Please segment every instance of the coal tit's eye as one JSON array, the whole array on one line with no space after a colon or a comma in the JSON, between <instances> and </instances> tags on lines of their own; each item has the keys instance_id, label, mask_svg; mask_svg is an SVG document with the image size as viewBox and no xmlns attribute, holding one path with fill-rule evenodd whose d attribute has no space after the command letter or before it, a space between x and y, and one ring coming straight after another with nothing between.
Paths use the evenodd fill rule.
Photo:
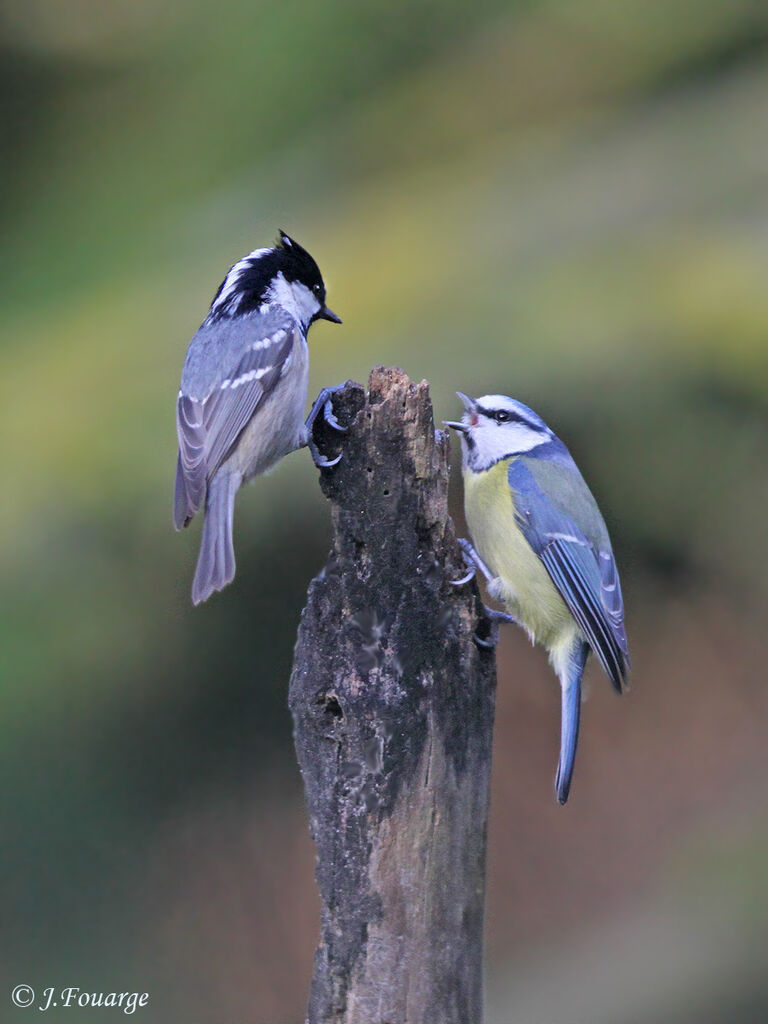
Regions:
<instances>
[{"instance_id":1,"label":"coal tit's eye","mask_svg":"<svg viewBox=\"0 0 768 1024\"><path fill-rule=\"evenodd\" d=\"M507 422L511 419L511 415L508 411L504 410L500 410L495 413L495 418L498 423L502 423Z\"/></svg>"},{"instance_id":2,"label":"coal tit's eye","mask_svg":"<svg viewBox=\"0 0 768 1024\"><path fill-rule=\"evenodd\" d=\"M321 294L322 286L318 283L313 286L313 292L318 298Z\"/></svg>"}]
</instances>

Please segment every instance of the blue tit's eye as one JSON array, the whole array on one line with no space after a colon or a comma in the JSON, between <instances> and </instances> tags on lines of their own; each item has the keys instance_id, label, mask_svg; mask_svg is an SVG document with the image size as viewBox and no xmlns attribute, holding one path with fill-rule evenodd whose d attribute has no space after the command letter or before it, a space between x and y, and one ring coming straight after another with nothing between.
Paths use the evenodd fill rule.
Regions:
<instances>
[{"instance_id":1,"label":"blue tit's eye","mask_svg":"<svg viewBox=\"0 0 768 1024\"><path fill-rule=\"evenodd\" d=\"M505 410L500 410L495 413L495 418L498 423L508 422L511 418L511 414Z\"/></svg>"}]
</instances>

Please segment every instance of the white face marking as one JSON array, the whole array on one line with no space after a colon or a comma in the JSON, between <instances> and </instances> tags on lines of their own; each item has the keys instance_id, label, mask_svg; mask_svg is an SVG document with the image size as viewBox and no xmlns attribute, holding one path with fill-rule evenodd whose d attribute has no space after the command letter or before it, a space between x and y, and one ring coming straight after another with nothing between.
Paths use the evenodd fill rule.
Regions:
<instances>
[{"instance_id":1,"label":"white face marking","mask_svg":"<svg viewBox=\"0 0 768 1024\"><path fill-rule=\"evenodd\" d=\"M305 333L314 315L321 309L321 305L317 298L310 289L300 282L288 282L281 271L276 277L267 293L268 303L276 303L282 307L300 324Z\"/></svg>"},{"instance_id":2,"label":"white face marking","mask_svg":"<svg viewBox=\"0 0 768 1024\"><path fill-rule=\"evenodd\" d=\"M506 456L524 454L549 441L552 435L534 413L521 404L506 396L490 395L477 400L478 411L468 409L461 421L470 427L469 436L472 443L468 443L466 435L462 435L463 464L477 471L485 470ZM482 413L479 409L492 410L506 410L513 418L501 423Z\"/></svg>"},{"instance_id":3,"label":"white face marking","mask_svg":"<svg viewBox=\"0 0 768 1024\"><path fill-rule=\"evenodd\" d=\"M507 396L497 394L492 395L487 395L483 396L477 400L477 404L486 409L506 409L512 412L519 412L522 408L521 404Z\"/></svg>"},{"instance_id":4,"label":"white face marking","mask_svg":"<svg viewBox=\"0 0 768 1024\"><path fill-rule=\"evenodd\" d=\"M519 423L496 424L492 421L483 421L471 430L471 437L475 444L472 450L462 438L465 458L474 469L486 469L508 455L515 454L523 454L532 450L548 440L548 435Z\"/></svg>"}]
</instances>

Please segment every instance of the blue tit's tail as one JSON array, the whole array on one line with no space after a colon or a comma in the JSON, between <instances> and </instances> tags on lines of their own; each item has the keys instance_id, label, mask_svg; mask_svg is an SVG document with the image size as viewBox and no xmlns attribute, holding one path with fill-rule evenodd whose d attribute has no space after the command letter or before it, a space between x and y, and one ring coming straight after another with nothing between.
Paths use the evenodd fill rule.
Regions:
<instances>
[{"instance_id":1,"label":"blue tit's tail","mask_svg":"<svg viewBox=\"0 0 768 1024\"><path fill-rule=\"evenodd\" d=\"M243 479L238 472L220 472L213 477L208 486L205 515L199 556L192 587L192 602L196 605L204 601L215 591L220 591L233 580L235 573L235 561L233 543L233 520L235 496Z\"/></svg>"},{"instance_id":2,"label":"blue tit's tail","mask_svg":"<svg viewBox=\"0 0 768 1024\"><path fill-rule=\"evenodd\" d=\"M588 645L579 639L571 649L565 668L560 678L562 693L560 755L555 783L558 802L563 805L568 801L578 742L581 700L581 681L589 649Z\"/></svg>"}]
</instances>

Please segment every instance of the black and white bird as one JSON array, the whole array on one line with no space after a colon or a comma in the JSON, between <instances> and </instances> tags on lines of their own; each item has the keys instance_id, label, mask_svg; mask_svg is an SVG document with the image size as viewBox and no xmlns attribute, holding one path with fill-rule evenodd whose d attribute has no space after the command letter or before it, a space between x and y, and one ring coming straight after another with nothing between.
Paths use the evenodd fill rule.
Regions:
<instances>
[{"instance_id":1,"label":"black and white bird","mask_svg":"<svg viewBox=\"0 0 768 1024\"><path fill-rule=\"evenodd\" d=\"M330 426L342 430L333 415L330 399L333 389L323 389L305 423L309 362L307 336L310 325L319 318L341 324L340 318L327 307L325 286L319 268L308 252L282 231L276 246L254 250L231 267L210 305L209 313L190 343L185 360L177 404L178 455L174 507L175 529L186 527L203 505L205 514L200 551L192 588L192 603L199 604L234 579L233 516L235 495L244 482L267 471L292 450L308 445L318 466L336 464L319 454L311 438L312 423L322 409Z\"/></svg>"}]
</instances>

